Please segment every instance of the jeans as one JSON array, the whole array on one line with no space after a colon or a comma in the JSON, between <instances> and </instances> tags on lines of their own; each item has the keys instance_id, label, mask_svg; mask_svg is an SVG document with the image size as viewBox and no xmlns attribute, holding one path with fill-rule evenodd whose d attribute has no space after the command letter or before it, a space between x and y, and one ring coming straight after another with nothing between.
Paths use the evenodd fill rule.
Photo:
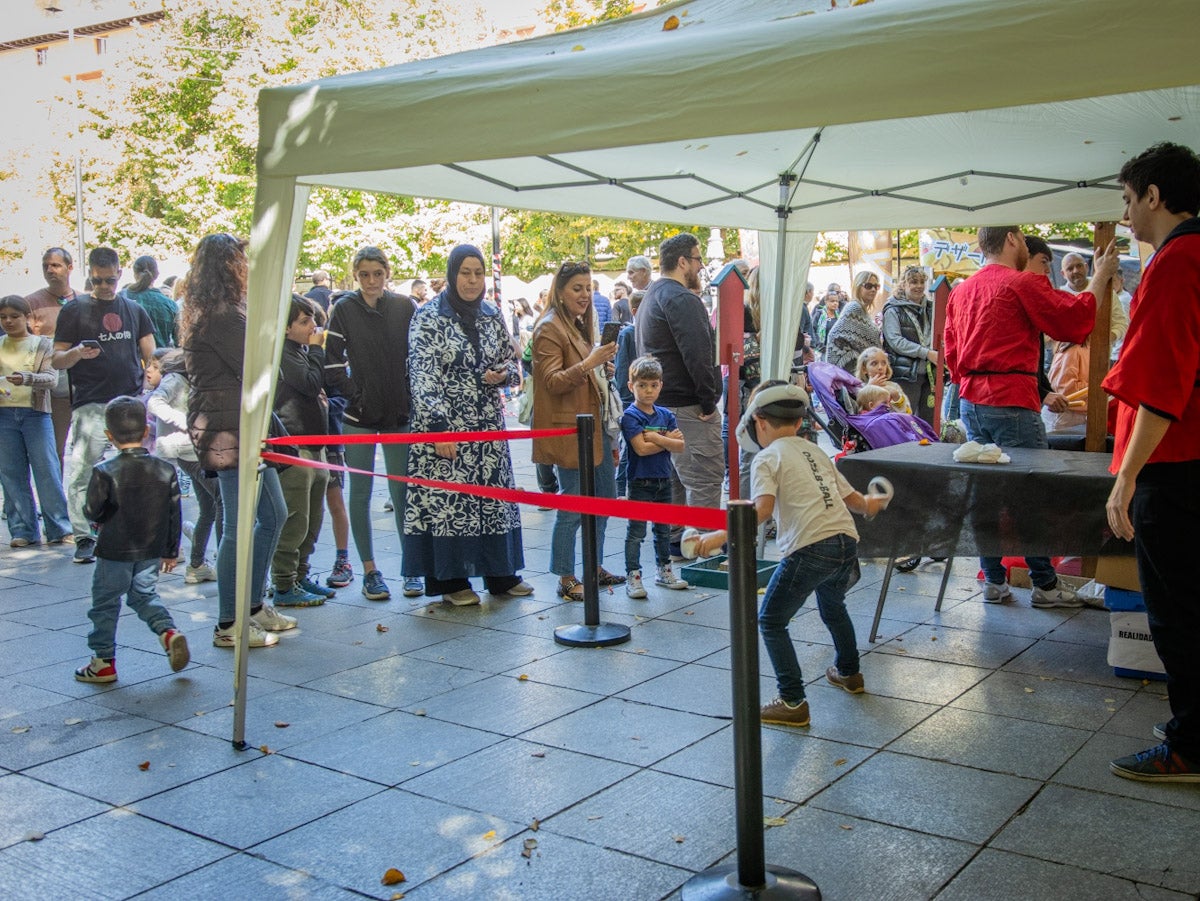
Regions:
<instances>
[{"instance_id":1,"label":"jeans","mask_svg":"<svg viewBox=\"0 0 1200 901\"><path fill-rule=\"evenodd\" d=\"M276 591L287 592L308 575L309 559L322 525L326 488L328 481L326 471L304 466L291 466L278 475L286 509L286 518L272 562L272 577ZM322 448L302 447L299 452L301 456L311 460L324 461L325 457Z\"/></svg>"},{"instance_id":2,"label":"jeans","mask_svg":"<svg viewBox=\"0 0 1200 901\"><path fill-rule=\"evenodd\" d=\"M160 604L157 589L158 574L161 561L157 558L135 561L120 561L98 558L93 576L92 591L92 605L88 614L94 626L86 639L93 655L98 658L111 659L116 655L115 639L122 595L126 596L128 605L156 635L176 627L166 608Z\"/></svg>"},{"instance_id":3,"label":"jeans","mask_svg":"<svg viewBox=\"0 0 1200 901\"><path fill-rule=\"evenodd\" d=\"M759 625L764 644L776 674L779 696L793 705L805 699L804 683L800 666L787 629L789 622L815 589L819 613L835 644L837 670L843 677L859 673L859 659L854 628L844 603L845 594L857 570L857 541L846 535L836 535L800 549L787 556L778 566L768 585L759 614Z\"/></svg>"},{"instance_id":4,"label":"jeans","mask_svg":"<svg viewBox=\"0 0 1200 901\"><path fill-rule=\"evenodd\" d=\"M72 411L71 422L65 454L66 490L70 522L76 539L92 537L91 526L84 512L87 488L94 464L100 462L109 443L105 431L105 403L89 403L76 408Z\"/></svg>"},{"instance_id":5,"label":"jeans","mask_svg":"<svg viewBox=\"0 0 1200 901\"><path fill-rule=\"evenodd\" d=\"M698 404L672 409L685 441L685 451L672 455L672 462L677 481L673 490L673 502L693 507L719 508L725 474L725 463L721 438L722 418L719 411L707 420L700 420L701 409ZM672 526L671 543L680 543L683 526Z\"/></svg>"},{"instance_id":6,"label":"jeans","mask_svg":"<svg viewBox=\"0 0 1200 901\"><path fill-rule=\"evenodd\" d=\"M39 538L38 514L30 481L31 477L36 487L47 540L61 539L72 531L55 447L52 422L49 414L22 407L0 407L0 484L3 488L5 513L12 538L37 542Z\"/></svg>"},{"instance_id":7,"label":"jeans","mask_svg":"<svg viewBox=\"0 0 1200 901\"><path fill-rule=\"evenodd\" d=\"M1001 407L975 404L965 399L960 399L960 409L968 439L982 443L994 443L1003 448L1025 448L1044 449L1048 447L1044 424L1039 412L1019 407ZM1049 557L1025 557L1032 583L1041 589L1052 589L1057 583L1057 576ZM988 582L999 585L1007 580L1001 557L980 557L980 564Z\"/></svg>"},{"instance_id":8,"label":"jeans","mask_svg":"<svg viewBox=\"0 0 1200 901\"><path fill-rule=\"evenodd\" d=\"M353 538L360 561L374 561L373 539L369 507L374 477L350 473L348 511ZM346 444L345 459L347 467L368 471L375 471L376 444ZM384 444L383 451L385 473L390 475L407 476L408 444ZM407 489L406 483L388 479L387 486L393 506L397 536L402 539ZM379 434L378 430L364 429L343 422L344 435ZM405 426L399 430L402 434L410 430Z\"/></svg>"},{"instance_id":9,"label":"jeans","mask_svg":"<svg viewBox=\"0 0 1200 901\"><path fill-rule=\"evenodd\" d=\"M575 575L575 537L581 522L581 514L558 510L552 535L551 571L556 575L563 576ZM605 433L601 457L594 469L595 495L602 498L615 498L615 471L612 460L611 438ZM555 471L563 493L576 495L580 494L580 470L556 466ZM602 565L604 539L607 517L597 517L596 528L597 560Z\"/></svg>"},{"instance_id":10,"label":"jeans","mask_svg":"<svg viewBox=\"0 0 1200 901\"><path fill-rule=\"evenodd\" d=\"M536 474L539 490L545 493L558 493L559 489L557 478L555 474L555 468L552 464L536 463Z\"/></svg>"},{"instance_id":11,"label":"jeans","mask_svg":"<svg viewBox=\"0 0 1200 901\"><path fill-rule=\"evenodd\" d=\"M641 478L628 481L628 500L662 503L670 503L672 495L672 486L669 478ZM647 525L645 521L632 519L628 521L625 543L625 567L627 573L641 569L640 556L642 543L645 537ZM660 566L670 564L670 539L671 525L663 523L654 523L652 527L655 558L656 564Z\"/></svg>"},{"instance_id":12,"label":"jeans","mask_svg":"<svg viewBox=\"0 0 1200 901\"><path fill-rule=\"evenodd\" d=\"M223 530L223 508L218 480L201 469L199 462L179 459L175 461L179 468L190 476L199 508L197 518L193 526L189 563L193 568L205 564L207 546L215 524L219 544Z\"/></svg>"},{"instance_id":13,"label":"jeans","mask_svg":"<svg viewBox=\"0 0 1200 901\"><path fill-rule=\"evenodd\" d=\"M274 554L287 512L276 470L266 467L261 473L255 523L252 538L251 589L251 609L261 607L261 594L264 589L268 563ZM219 603L218 624L232 624L237 618L236 600L237 578L236 562L239 471L232 469L217 472L224 513L224 523L217 554L218 597Z\"/></svg>"},{"instance_id":14,"label":"jeans","mask_svg":"<svg viewBox=\"0 0 1200 901\"><path fill-rule=\"evenodd\" d=\"M1189 561L1195 552L1194 526L1200 517L1200 459L1186 462L1146 464L1140 472L1130 508L1138 570L1152 637L1167 674L1167 688L1172 717L1165 729L1170 748L1194 763L1200 762L1200 644L1200 597Z\"/></svg>"}]
</instances>

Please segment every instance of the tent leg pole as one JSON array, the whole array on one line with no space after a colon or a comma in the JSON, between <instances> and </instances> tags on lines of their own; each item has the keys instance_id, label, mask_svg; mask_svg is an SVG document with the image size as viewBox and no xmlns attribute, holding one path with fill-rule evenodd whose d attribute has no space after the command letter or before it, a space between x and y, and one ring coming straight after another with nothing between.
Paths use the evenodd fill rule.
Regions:
<instances>
[{"instance_id":1,"label":"tent leg pole","mask_svg":"<svg viewBox=\"0 0 1200 901\"><path fill-rule=\"evenodd\" d=\"M786 269L786 236L789 213L789 197L792 185L798 177L793 173L785 172L780 175L779 184L779 201L776 211L778 220L777 231L777 246L774 307L782 313L785 294L784 281ZM790 365L778 376L787 379L790 369ZM781 336L781 340L786 340L786 336ZM763 372L762 377L766 378L767 374Z\"/></svg>"}]
</instances>

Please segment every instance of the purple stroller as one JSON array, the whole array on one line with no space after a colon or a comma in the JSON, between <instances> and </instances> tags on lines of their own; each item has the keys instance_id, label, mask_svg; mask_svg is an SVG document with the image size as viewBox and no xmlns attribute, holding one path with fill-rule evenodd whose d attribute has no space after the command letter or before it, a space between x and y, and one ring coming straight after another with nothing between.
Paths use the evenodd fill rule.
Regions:
<instances>
[{"instance_id":1,"label":"purple stroller","mask_svg":"<svg viewBox=\"0 0 1200 901\"><path fill-rule=\"evenodd\" d=\"M864 413L849 413L854 407L854 396L863 383L833 363L813 362L807 365L808 379L825 412L828 421L821 423L842 447L841 455L923 440L938 442L938 436L930 425L915 415L893 412L886 405Z\"/></svg>"}]
</instances>

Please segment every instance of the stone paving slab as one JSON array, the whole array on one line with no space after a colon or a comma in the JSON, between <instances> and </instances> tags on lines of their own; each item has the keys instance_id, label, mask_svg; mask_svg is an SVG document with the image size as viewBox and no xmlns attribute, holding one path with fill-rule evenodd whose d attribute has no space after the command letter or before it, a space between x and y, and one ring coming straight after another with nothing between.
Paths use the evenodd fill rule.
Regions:
<instances>
[{"instance_id":1,"label":"stone paving slab","mask_svg":"<svg viewBox=\"0 0 1200 901\"><path fill-rule=\"evenodd\" d=\"M621 588L600 593L601 619L630 625L632 641L607 650L568 648L553 643L555 626L583 622L583 604L559 602L547 567L553 514L528 510L524 535L534 596L457 609L436 599L399 596L400 551L391 514L375 515L377 558L396 595L382 604L361 597L361 576L323 607L294 611L301 625L276 647L249 654L248 750L230 747L233 653L210 646L217 586L186 584L178 573L161 579L161 594L192 645L193 664L173 675L152 634L127 611L118 631L120 682L108 687L78 684L70 674L85 658L90 567L74 565L64 549L0 550L0 647L9 652L0 675L0 881L6 897L382 898L579 901L675 901L692 873L735 858L728 597L713 588L677 592L651 587L648 600L630 600ZM811 727L762 729L764 812L785 822L765 833L767 861L809 873L830 901L1012 897L1050 901L1066 897L1166 901L1200 892L1192 837L1200 833L1200 789L1117 780L1107 771L1109 759L1150 745L1150 727L1166 718L1165 686L1114 677L1103 658L1108 619L1097 610L1031 610L1026 591L1011 605L982 605L974 560L956 561L941 614L933 612L941 564L894 576L878 644L866 642L884 567L870 560L849 599L868 693L853 696L825 682L832 644L811 600L790 626L813 710ZM621 570L619 524L608 535L606 567ZM760 694L774 696L774 677L760 644ZM313 557L322 578L334 556L326 534ZM409 881L391 888L379 882L389 865L405 871ZM521 463L517 483L533 488L532 466ZM111 851L101 865L87 869L99 846Z\"/></svg>"}]
</instances>

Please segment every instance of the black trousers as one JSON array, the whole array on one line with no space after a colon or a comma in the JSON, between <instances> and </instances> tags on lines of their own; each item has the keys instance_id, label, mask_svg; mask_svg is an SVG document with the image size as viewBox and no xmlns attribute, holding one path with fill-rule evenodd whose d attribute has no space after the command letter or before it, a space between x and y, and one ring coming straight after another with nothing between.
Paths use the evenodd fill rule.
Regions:
<instances>
[{"instance_id":1,"label":"black trousers","mask_svg":"<svg viewBox=\"0 0 1200 901\"><path fill-rule=\"evenodd\" d=\"M1200 460L1186 462L1146 464L1139 475L1131 507L1138 569L1153 642L1166 670L1169 701L1173 717L1165 729L1170 748L1192 762L1200 762L1200 585L1191 562L1196 548L1195 532L1200 519Z\"/></svg>"}]
</instances>

